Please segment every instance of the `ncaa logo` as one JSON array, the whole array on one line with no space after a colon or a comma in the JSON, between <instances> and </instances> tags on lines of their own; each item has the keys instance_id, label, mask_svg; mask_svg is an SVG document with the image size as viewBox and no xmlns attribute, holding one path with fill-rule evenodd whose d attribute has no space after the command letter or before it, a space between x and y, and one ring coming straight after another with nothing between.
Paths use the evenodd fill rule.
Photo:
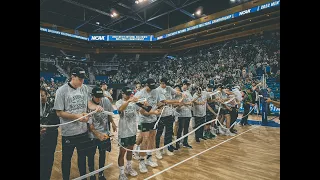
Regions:
<instances>
[{"instance_id":1,"label":"ncaa logo","mask_svg":"<svg viewBox=\"0 0 320 180\"><path fill-rule=\"evenodd\" d=\"M245 10L241 12L239 12L239 16L243 15L248 14L251 12L251 9L246 9L248 10Z\"/></svg>"},{"instance_id":2,"label":"ncaa logo","mask_svg":"<svg viewBox=\"0 0 320 180\"><path fill-rule=\"evenodd\" d=\"M91 41L96 41L103 40L104 41L105 40L105 36L91 36L91 40L90 38Z\"/></svg>"}]
</instances>

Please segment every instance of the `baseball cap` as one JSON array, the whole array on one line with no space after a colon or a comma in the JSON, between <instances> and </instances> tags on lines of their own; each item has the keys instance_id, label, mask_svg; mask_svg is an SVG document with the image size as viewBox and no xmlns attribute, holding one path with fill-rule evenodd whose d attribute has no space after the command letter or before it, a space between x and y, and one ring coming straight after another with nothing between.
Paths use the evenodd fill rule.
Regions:
<instances>
[{"instance_id":1,"label":"baseball cap","mask_svg":"<svg viewBox=\"0 0 320 180\"><path fill-rule=\"evenodd\" d=\"M99 86L106 85L108 84L104 81L103 81L99 84L101 85Z\"/></svg>"},{"instance_id":2,"label":"baseball cap","mask_svg":"<svg viewBox=\"0 0 320 180\"><path fill-rule=\"evenodd\" d=\"M240 90L240 86L238 85L233 88L238 88L236 89Z\"/></svg>"},{"instance_id":3,"label":"baseball cap","mask_svg":"<svg viewBox=\"0 0 320 180\"><path fill-rule=\"evenodd\" d=\"M141 82L141 86L144 87L146 83L146 79L143 79Z\"/></svg>"},{"instance_id":4,"label":"baseball cap","mask_svg":"<svg viewBox=\"0 0 320 180\"><path fill-rule=\"evenodd\" d=\"M189 80L186 79L182 81L182 84L185 84L190 85L190 84Z\"/></svg>"},{"instance_id":5,"label":"baseball cap","mask_svg":"<svg viewBox=\"0 0 320 180\"><path fill-rule=\"evenodd\" d=\"M151 89L155 89L156 87L156 83L154 79L150 78L148 80L147 78L146 85L147 86Z\"/></svg>"},{"instance_id":6,"label":"baseball cap","mask_svg":"<svg viewBox=\"0 0 320 180\"><path fill-rule=\"evenodd\" d=\"M228 84L224 87L227 89L231 90L232 89L232 85L230 84Z\"/></svg>"},{"instance_id":7,"label":"baseball cap","mask_svg":"<svg viewBox=\"0 0 320 180\"><path fill-rule=\"evenodd\" d=\"M103 91L101 88L97 87L96 87L92 89L92 95L97 98L105 97L104 96Z\"/></svg>"},{"instance_id":8,"label":"baseball cap","mask_svg":"<svg viewBox=\"0 0 320 180\"><path fill-rule=\"evenodd\" d=\"M182 91L181 86L178 84L174 85L173 89L174 88L178 87L180 90L181 91Z\"/></svg>"},{"instance_id":9,"label":"baseball cap","mask_svg":"<svg viewBox=\"0 0 320 180\"><path fill-rule=\"evenodd\" d=\"M214 85L212 84L207 84L207 87L210 88L214 88Z\"/></svg>"},{"instance_id":10,"label":"baseball cap","mask_svg":"<svg viewBox=\"0 0 320 180\"><path fill-rule=\"evenodd\" d=\"M82 79L87 78L86 73L85 75L85 70L83 68L79 67L76 67L71 70L71 75L77 76L78 77Z\"/></svg>"},{"instance_id":11,"label":"baseball cap","mask_svg":"<svg viewBox=\"0 0 320 180\"><path fill-rule=\"evenodd\" d=\"M126 87L122 88L122 93L127 94L125 95L129 96L133 93L132 89L129 88L129 87Z\"/></svg>"},{"instance_id":12,"label":"baseball cap","mask_svg":"<svg viewBox=\"0 0 320 180\"><path fill-rule=\"evenodd\" d=\"M218 84L217 83L216 88L220 88L223 89L224 88L223 84Z\"/></svg>"},{"instance_id":13,"label":"baseball cap","mask_svg":"<svg viewBox=\"0 0 320 180\"><path fill-rule=\"evenodd\" d=\"M168 84L168 79L164 77L160 79L160 82L163 83Z\"/></svg>"}]
</instances>

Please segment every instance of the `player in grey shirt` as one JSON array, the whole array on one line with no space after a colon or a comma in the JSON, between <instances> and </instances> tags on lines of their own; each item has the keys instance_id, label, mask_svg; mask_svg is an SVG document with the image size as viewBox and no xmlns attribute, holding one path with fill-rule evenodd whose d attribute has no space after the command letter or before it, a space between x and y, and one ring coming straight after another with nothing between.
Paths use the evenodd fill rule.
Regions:
<instances>
[{"instance_id":1,"label":"player in grey shirt","mask_svg":"<svg viewBox=\"0 0 320 180\"><path fill-rule=\"evenodd\" d=\"M147 79L145 86L145 88L135 94L135 96L139 99L144 98L147 100L146 101L140 110L140 115L139 115L141 123L141 131L142 141L140 149L142 150L153 149L155 148L155 139L156 131L157 130L153 129L155 123L157 119L156 115L160 115L160 109L159 111L158 106L162 100L158 92L155 88L156 88L155 80L153 79ZM145 153L141 152L138 154L140 155L140 159L139 168L141 173L145 173L148 172L146 165L150 165L152 167L156 167L159 165L158 164L152 161L152 157L151 153L147 154L146 163L144 160Z\"/></svg>"},{"instance_id":2,"label":"player in grey shirt","mask_svg":"<svg viewBox=\"0 0 320 180\"><path fill-rule=\"evenodd\" d=\"M66 125L61 125L62 143L62 172L63 180L69 180L71 163L71 159L73 154L74 148L77 148L78 160L78 165L79 171L81 176L86 174L86 151L89 140L88 135L87 123L89 119L89 116L84 117L87 113L88 108L92 110L103 111L103 108L89 101L89 96L88 87L83 84L85 76L85 72L81 67L77 67L71 70L71 81L64 85L60 87L57 91L53 109L55 109L61 123L69 122L76 119L81 118L80 120Z\"/></svg>"},{"instance_id":3,"label":"player in grey shirt","mask_svg":"<svg viewBox=\"0 0 320 180\"><path fill-rule=\"evenodd\" d=\"M116 131L116 126L112 118L112 115L109 115L104 112L100 112L92 115L89 119L89 138L91 138L91 147L88 154L88 163L89 171L92 172L94 171L94 159L97 147L98 147L99 151L99 168L105 167L106 151L111 151L110 131L109 122L112 122L113 130ZM103 107L104 111L113 112L113 108L111 102L105 97L101 88L96 87L92 89L92 97L91 101L95 104ZM100 170L99 175L99 180L107 180L104 176L104 172ZM95 174L90 178L95 179Z\"/></svg>"},{"instance_id":4,"label":"player in grey shirt","mask_svg":"<svg viewBox=\"0 0 320 180\"><path fill-rule=\"evenodd\" d=\"M200 87L198 87L196 92L193 97L194 105L194 111L193 111L195 118L195 127L193 128L196 128L205 123L206 109L206 105L208 96L207 92L203 91L202 90ZM207 139L203 137L204 126L202 126L202 127L197 130L196 129L195 136L196 142L200 142L200 138L204 140L206 140Z\"/></svg>"},{"instance_id":5,"label":"player in grey shirt","mask_svg":"<svg viewBox=\"0 0 320 180\"><path fill-rule=\"evenodd\" d=\"M160 148L160 139L164 129L165 128L164 146L172 142L173 128L174 119L173 115L172 106L170 107L164 108L162 113L157 127L156 140L156 148ZM161 99L165 99L162 101L160 101L166 105L169 104L179 104L181 99L177 100L173 100L173 95L177 95L182 93L178 92L171 87L166 85L169 83L167 78L164 77L160 79L160 85L157 89L160 95ZM167 154L169 155L173 155L173 151L177 149L171 145L168 148ZM162 159L162 155L161 155L160 151L156 151L156 156L158 159ZM182 97L181 100L182 102Z\"/></svg>"},{"instance_id":6,"label":"player in grey shirt","mask_svg":"<svg viewBox=\"0 0 320 180\"><path fill-rule=\"evenodd\" d=\"M177 108L177 112L181 114L179 115L178 120L178 127L177 138L178 140L181 136L183 131L183 133L184 135L188 133L190 122L191 116L192 118L191 109L191 105L193 104L192 99L193 99L191 93L189 92L190 82L187 80L183 80L182 92L185 97L182 102L183 104ZM188 148L192 148L193 147L188 144L188 136L183 139L183 146ZM177 142L176 143L176 148L180 149L180 141L179 141Z\"/></svg>"},{"instance_id":7,"label":"player in grey shirt","mask_svg":"<svg viewBox=\"0 0 320 180\"><path fill-rule=\"evenodd\" d=\"M231 117L230 114L232 110L231 105L230 103L225 104L225 102L229 101L232 97L228 95L230 95L234 94L227 89L229 88L227 88L221 84L218 84L216 89L222 93L217 94L216 97L218 104L221 108L220 111L221 116L219 118L218 128L218 132L223 135L228 135L233 136L235 135L228 130L223 129L220 124L221 123L222 125L225 119L226 121L227 128L231 127L230 126Z\"/></svg>"},{"instance_id":8,"label":"player in grey shirt","mask_svg":"<svg viewBox=\"0 0 320 180\"><path fill-rule=\"evenodd\" d=\"M121 99L116 102L116 106L118 110L120 115L118 136L119 142L123 147L133 150L133 147L136 141L137 127L137 123L136 119L137 113L140 109L141 108L134 103L138 101L139 100L135 97L129 97L131 96L133 92L130 88L126 87L125 86L122 90L122 99ZM124 173L129 174L132 176L137 176L137 172L132 168L132 151L126 151L124 148L120 147L120 150L118 160L118 164L120 172L119 179L120 180L127 180L126 174ZM127 158L127 164L125 168L124 166L124 157L127 152L126 160Z\"/></svg>"}]
</instances>

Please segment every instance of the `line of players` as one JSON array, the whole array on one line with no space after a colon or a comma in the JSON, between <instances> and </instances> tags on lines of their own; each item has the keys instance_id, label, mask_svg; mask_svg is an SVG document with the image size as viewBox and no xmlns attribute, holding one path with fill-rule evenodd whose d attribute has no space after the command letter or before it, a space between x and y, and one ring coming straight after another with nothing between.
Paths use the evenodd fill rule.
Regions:
<instances>
[{"instance_id":1,"label":"line of players","mask_svg":"<svg viewBox=\"0 0 320 180\"><path fill-rule=\"evenodd\" d=\"M199 86L192 97L190 90L190 81L184 80L181 85L175 85L173 88L168 85L168 79L162 78L160 81L160 86L156 87L156 82L152 79L148 79L141 84L137 84L133 95L133 91L126 86L122 91L122 98L116 102L116 106L120 114L119 127L119 141L122 146L132 150L136 143L136 150L150 150L160 147L160 138L164 133L164 145L171 143L173 138L173 128L175 123L177 130L177 139L188 132L191 118L194 118L194 129L204 123L212 120L216 117L219 105L221 107L218 119L222 124L226 119L226 129L221 127L219 123L210 123L202 127L195 131L195 139L198 144L200 139L205 140L214 138L219 134L234 136L237 131L230 125L236 121L238 115L238 111L243 95L239 86L233 87L229 85L225 86L220 84L215 86L209 83L204 91ZM126 151L121 146L119 156L119 166L120 172L119 179L123 180L127 179L126 174L130 174L131 176L135 176L139 173L132 169L132 152L127 150L127 164L124 168L124 155ZM158 167L157 163L153 161L151 152L134 153L134 158L139 160L139 170L142 174L148 172L147 166ZM188 137L186 137L180 142L176 142L175 146L169 145L164 152L156 151L156 158L160 160L165 153L170 156L174 155L174 151L180 149L181 145L186 148L193 148L188 142ZM147 99L143 104L137 103L139 99ZM139 132L137 132L136 123L138 121L138 126ZM159 121L155 129L154 129L156 121ZM214 93L219 90L222 93Z\"/></svg>"},{"instance_id":2,"label":"line of players","mask_svg":"<svg viewBox=\"0 0 320 180\"><path fill-rule=\"evenodd\" d=\"M137 84L137 88L134 93L129 87L123 87L121 95L123 96L115 103L120 116L118 131L118 140L121 145L118 160L118 164L120 172L119 179L123 180L127 178L126 174L136 177L138 173L132 168L132 151L126 151L123 147L133 150L136 143L136 150L150 150L160 147L160 138L164 133L164 145L171 143L173 138L173 128L175 123L177 130L177 139L188 132L191 118L194 122L193 128L197 128L202 124L216 118L219 105L221 107L218 119L222 124L226 119L226 125L227 129L222 128L219 123L212 123L199 128L195 133L195 139L198 144L202 140L215 138L217 134L221 134L233 136L237 131L229 126L236 120L238 109L244 93L239 92L240 87L224 86L220 84L215 86L209 83L204 91L199 86L193 96L191 94L190 81L184 80L181 85L175 85L173 88L168 85L168 79L162 78L158 87L153 79L147 79L143 84ZM74 148L76 148L78 153L78 167L81 176L86 174L86 157L88 157L88 164L90 172L94 171L94 158L97 147L99 150L99 169L105 166L105 155L106 151L111 151L110 134L110 121L115 132L117 128L112 118L113 117L103 112L114 110L110 101L105 95L104 90L99 87L93 88L91 92L87 86L83 84L85 76L84 70L80 68L76 68L72 70L70 81L57 90L54 104L49 113L58 115L53 119L60 118L60 123L68 122L75 119L83 117L80 121L66 125L61 126L62 144L62 175L64 180L69 179L71 163ZM51 174L55 146L54 141L49 140L50 128L40 128L40 147L41 153L39 158L43 160L41 167L47 167L40 170L40 179L49 179ZM142 174L148 172L147 166L156 167L159 165L152 160L152 153L147 153L142 152L135 153L134 157L139 160L139 169ZM181 142L177 142L174 147L171 145L166 148L166 154L170 156L174 155L174 151L180 149L181 145L186 148L192 148L188 142L188 137L185 137ZM46 111L45 91L40 88L43 106ZM89 118L86 114L94 109L98 112ZM163 152L156 151L156 159L162 159ZM99 180L105 180L103 170L99 174ZM49 153L47 143L52 142L52 147ZM139 99L146 99L145 103L138 103ZM126 155L127 164L124 167L124 156ZM90 180L96 179L96 176L91 176ZM153 127L159 118L156 128ZM221 92L213 95L217 91ZM230 101L231 97L235 99ZM137 129L137 121L139 124ZM46 161L49 157L50 161Z\"/></svg>"}]
</instances>

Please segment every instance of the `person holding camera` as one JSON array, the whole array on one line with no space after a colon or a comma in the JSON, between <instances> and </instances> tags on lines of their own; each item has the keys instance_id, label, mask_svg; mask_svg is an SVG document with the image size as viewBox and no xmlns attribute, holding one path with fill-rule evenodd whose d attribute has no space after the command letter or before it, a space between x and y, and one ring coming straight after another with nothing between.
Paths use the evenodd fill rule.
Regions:
<instances>
[{"instance_id":1,"label":"person holding camera","mask_svg":"<svg viewBox=\"0 0 320 180\"><path fill-rule=\"evenodd\" d=\"M51 176L52 168L54 160L54 155L57 143L58 131L58 126L54 127L40 128L40 180L49 180ZM41 102L40 120L40 124L45 125L54 125L59 124L59 119L54 110L52 109L53 105L48 102L48 93L46 89L42 87L40 87Z\"/></svg>"}]
</instances>

